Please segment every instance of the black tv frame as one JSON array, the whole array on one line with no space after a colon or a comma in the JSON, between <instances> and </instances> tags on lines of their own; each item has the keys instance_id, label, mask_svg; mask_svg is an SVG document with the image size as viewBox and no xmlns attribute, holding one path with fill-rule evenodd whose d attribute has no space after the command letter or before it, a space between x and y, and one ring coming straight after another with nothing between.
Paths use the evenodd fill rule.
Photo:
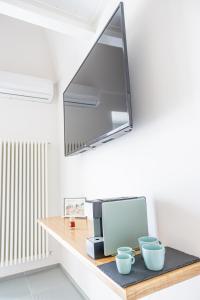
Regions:
<instances>
[{"instance_id":1,"label":"black tv frame","mask_svg":"<svg viewBox=\"0 0 200 300\"><path fill-rule=\"evenodd\" d=\"M120 2L119 4L110 18L104 27L101 33L95 42L87 55L75 74L67 86L63 93L63 114L64 112L64 94L67 90L70 85L89 56L95 46L98 42L104 32L114 16L116 12L120 9L122 18L121 17L123 35L122 40L123 38L123 43L124 47L123 50L124 56L123 54L125 68L124 68L126 95L125 94L126 98L127 112L129 117L129 122L109 132L102 135L97 138L90 141L89 142L73 152L72 152L68 154L66 153L65 144L65 125L64 128L64 152L65 156L70 156L82 153L92 149L94 149L98 146L109 142L131 131L133 127L132 108L131 103L130 80L129 76L128 57L127 50L126 35L125 24L124 11L124 7L123 2ZM64 116L64 124L65 122L65 114Z\"/></svg>"}]
</instances>

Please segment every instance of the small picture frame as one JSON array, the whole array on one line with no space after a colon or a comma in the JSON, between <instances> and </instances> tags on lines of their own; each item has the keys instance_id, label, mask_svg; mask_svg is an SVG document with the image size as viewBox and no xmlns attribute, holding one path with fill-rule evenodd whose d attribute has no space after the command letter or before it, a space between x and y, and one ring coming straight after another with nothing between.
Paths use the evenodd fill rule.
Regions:
<instances>
[{"instance_id":1,"label":"small picture frame","mask_svg":"<svg viewBox=\"0 0 200 300\"><path fill-rule=\"evenodd\" d=\"M85 202L86 198L82 197L80 198L64 198L64 217L69 217L84 218L86 217L85 212Z\"/></svg>"}]
</instances>

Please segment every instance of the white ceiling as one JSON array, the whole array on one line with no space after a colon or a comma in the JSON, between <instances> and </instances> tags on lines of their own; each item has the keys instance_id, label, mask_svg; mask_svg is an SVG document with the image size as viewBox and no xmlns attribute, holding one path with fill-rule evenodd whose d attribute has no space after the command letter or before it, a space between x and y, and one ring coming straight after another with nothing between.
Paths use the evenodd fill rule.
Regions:
<instances>
[{"instance_id":1,"label":"white ceiling","mask_svg":"<svg viewBox=\"0 0 200 300\"><path fill-rule=\"evenodd\" d=\"M114 10L115 4L119 2L119 0L0 0L0 14L6 15L38 26L71 36L87 40L93 38L94 34L98 31L103 21L104 25Z\"/></svg>"},{"instance_id":2,"label":"white ceiling","mask_svg":"<svg viewBox=\"0 0 200 300\"><path fill-rule=\"evenodd\" d=\"M110 0L26 0L26 3L28 3L39 8L46 9L59 14L64 15L68 17L73 18L87 24L87 25L91 26L95 24L98 20L109 1Z\"/></svg>"}]
</instances>

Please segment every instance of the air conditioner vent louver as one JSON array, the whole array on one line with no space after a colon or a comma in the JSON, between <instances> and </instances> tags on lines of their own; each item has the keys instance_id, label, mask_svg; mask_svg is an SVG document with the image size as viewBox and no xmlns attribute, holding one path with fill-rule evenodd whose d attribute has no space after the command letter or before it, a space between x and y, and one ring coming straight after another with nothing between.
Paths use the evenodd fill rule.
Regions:
<instances>
[{"instance_id":1,"label":"air conditioner vent louver","mask_svg":"<svg viewBox=\"0 0 200 300\"><path fill-rule=\"evenodd\" d=\"M41 102L45 103L49 103L52 101L53 95L53 82L47 79L39 78L31 76L18 74L14 73L0 71L0 97L3 98L16 99L21 100Z\"/></svg>"}]
</instances>

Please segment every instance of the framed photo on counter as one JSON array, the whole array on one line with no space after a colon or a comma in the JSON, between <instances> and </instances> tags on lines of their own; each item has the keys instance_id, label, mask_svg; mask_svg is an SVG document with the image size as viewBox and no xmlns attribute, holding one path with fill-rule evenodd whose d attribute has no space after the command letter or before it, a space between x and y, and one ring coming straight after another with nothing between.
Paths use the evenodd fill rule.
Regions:
<instances>
[{"instance_id":1,"label":"framed photo on counter","mask_svg":"<svg viewBox=\"0 0 200 300\"><path fill-rule=\"evenodd\" d=\"M86 198L82 197L83 198L64 198L64 217L70 217L83 218L87 217L85 215L85 202Z\"/></svg>"}]
</instances>

